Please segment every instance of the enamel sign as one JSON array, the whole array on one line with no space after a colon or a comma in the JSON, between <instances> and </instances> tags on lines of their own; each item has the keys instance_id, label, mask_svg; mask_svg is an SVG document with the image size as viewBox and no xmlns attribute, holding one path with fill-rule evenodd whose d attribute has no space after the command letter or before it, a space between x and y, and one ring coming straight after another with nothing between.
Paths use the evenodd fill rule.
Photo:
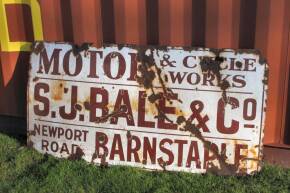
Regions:
<instances>
[{"instance_id":1,"label":"enamel sign","mask_svg":"<svg viewBox=\"0 0 290 193\"><path fill-rule=\"evenodd\" d=\"M255 50L241 50L173 47L141 47L125 45L110 45L99 48L94 47L90 44L85 44L78 46L67 43L60 43L36 42L34 46L30 60L31 65L27 95L28 131L28 145L43 153L47 153L59 157L74 159L83 159L94 164L103 165L126 165L148 169L157 170L182 171L196 173L212 172L223 175L244 174L250 174L259 171L262 154L262 142L265 116L268 67L261 55Z\"/></svg>"}]
</instances>

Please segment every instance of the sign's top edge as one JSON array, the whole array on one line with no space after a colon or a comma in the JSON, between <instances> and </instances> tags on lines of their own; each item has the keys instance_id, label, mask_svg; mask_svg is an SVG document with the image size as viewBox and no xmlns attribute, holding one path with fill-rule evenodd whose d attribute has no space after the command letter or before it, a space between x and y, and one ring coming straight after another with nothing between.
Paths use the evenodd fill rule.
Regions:
<instances>
[{"instance_id":1,"label":"sign's top edge","mask_svg":"<svg viewBox=\"0 0 290 193\"><path fill-rule=\"evenodd\" d=\"M85 42L81 44L77 44L72 42L56 41L36 41L32 44L34 45L37 43L47 43L64 44L68 44L74 47L80 48L85 47L87 47L87 49L91 46L98 48L114 47L118 47L119 51L120 50L125 47L128 47L134 49L150 49L154 48L163 51L167 51L170 49L178 49L186 51L209 51L214 53L217 55L222 52L233 52L236 54L253 54L259 56L260 60L259 61L260 64L264 64L267 63L267 62L261 51L258 49L243 49L223 48L210 48L198 46L180 46L160 45L146 45L126 44L121 44L105 43L100 46L97 46L93 43L89 42Z\"/></svg>"}]
</instances>

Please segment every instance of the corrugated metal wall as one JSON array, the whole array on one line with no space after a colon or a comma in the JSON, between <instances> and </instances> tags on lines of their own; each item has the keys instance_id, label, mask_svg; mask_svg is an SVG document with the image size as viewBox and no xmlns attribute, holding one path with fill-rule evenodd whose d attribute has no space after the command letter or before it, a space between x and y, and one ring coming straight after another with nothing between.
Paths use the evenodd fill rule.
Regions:
<instances>
[{"instance_id":1,"label":"corrugated metal wall","mask_svg":"<svg viewBox=\"0 0 290 193\"><path fill-rule=\"evenodd\" d=\"M103 43L122 43L146 45L198 46L216 48L256 48L261 50L268 60L270 67L269 89L265 135L264 142L269 143L284 143L286 106L288 89L289 69L289 49L290 0L285 0L38 0L30 0L40 5L43 35L43 39L47 41L68 41L77 43L88 42L94 42L97 46ZM0 71L0 115L25 116L25 94L29 56L29 52L8 52L2 49L0 63L2 67ZM34 35L32 18L35 13L30 12L30 6L17 4L23 2L28 2L28 0L0 0L0 4L4 4L6 13L10 41L33 41ZM15 4L5 4L9 2Z\"/></svg>"}]
</instances>

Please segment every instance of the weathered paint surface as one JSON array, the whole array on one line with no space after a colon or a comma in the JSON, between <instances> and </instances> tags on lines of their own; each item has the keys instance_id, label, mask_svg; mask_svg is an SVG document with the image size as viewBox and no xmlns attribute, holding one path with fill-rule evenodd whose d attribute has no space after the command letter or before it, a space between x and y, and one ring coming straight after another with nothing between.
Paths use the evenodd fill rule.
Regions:
<instances>
[{"instance_id":1,"label":"weathered paint surface","mask_svg":"<svg viewBox=\"0 0 290 193\"><path fill-rule=\"evenodd\" d=\"M213 172L223 175L236 174L249 174L259 171L262 154L262 142L265 116L268 73L268 67L261 55L255 50L242 50L170 47L134 47L126 45L111 45L99 48L93 47L89 44L84 44L80 46L64 43L55 43L39 42L34 45L30 60L31 66L27 95L28 101L28 144L41 152L71 159L77 159L82 158L91 163L103 165L127 165L149 169L192 172L196 173Z\"/></svg>"}]
</instances>

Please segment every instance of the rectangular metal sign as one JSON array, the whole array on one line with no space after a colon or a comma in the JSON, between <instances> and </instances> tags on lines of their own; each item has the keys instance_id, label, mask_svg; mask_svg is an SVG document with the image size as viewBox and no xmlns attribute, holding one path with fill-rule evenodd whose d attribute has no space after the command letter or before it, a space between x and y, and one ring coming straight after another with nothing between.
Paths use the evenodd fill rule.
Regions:
<instances>
[{"instance_id":1,"label":"rectangular metal sign","mask_svg":"<svg viewBox=\"0 0 290 193\"><path fill-rule=\"evenodd\" d=\"M121 45L110 45L99 48L94 47L89 44L78 46L66 43L58 43L36 42L31 55L31 65L27 95L28 107L28 145L43 153L47 153L59 157L74 159L82 158L91 163L102 165L126 165L157 170L182 171L197 173L214 172L222 175L235 174L249 174L259 171L262 154L262 143L265 115L268 66L257 50L244 50L168 47L141 47Z\"/></svg>"}]
</instances>

